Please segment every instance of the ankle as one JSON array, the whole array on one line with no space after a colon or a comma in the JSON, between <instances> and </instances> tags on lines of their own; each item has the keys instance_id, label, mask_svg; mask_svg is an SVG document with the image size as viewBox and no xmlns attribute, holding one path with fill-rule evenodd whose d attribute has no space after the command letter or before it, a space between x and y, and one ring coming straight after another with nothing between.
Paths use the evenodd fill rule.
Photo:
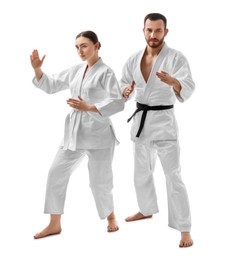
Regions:
<instances>
[{"instance_id":1,"label":"ankle","mask_svg":"<svg viewBox=\"0 0 230 260\"><path fill-rule=\"evenodd\" d=\"M181 236L190 236L190 232L181 232Z\"/></svg>"},{"instance_id":2,"label":"ankle","mask_svg":"<svg viewBox=\"0 0 230 260\"><path fill-rule=\"evenodd\" d=\"M116 218L114 212L112 212L107 218L107 220L115 220Z\"/></svg>"}]
</instances>

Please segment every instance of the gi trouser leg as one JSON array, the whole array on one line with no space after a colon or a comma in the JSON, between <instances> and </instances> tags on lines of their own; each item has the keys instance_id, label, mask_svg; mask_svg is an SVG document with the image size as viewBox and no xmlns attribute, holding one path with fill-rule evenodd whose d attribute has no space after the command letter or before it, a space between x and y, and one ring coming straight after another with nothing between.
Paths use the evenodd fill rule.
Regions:
<instances>
[{"instance_id":1,"label":"gi trouser leg","mask_svg":"<svg viewBox=\"0 0 230 260\"><path fill-rule=\"evenodd\" d=\"M134 182L137 198L138 205L141 213L146 216L151 215L158 212L157 198L155 188L153 176L153 172L155 167L156 158L157 154L155 149L151 149L150 145L147 145L138 143L134 143Z\"/></svg>"},{"instance_id":2,"label":"gi trouser leg","mask_svg":"<svg viewBox=\"0 0 230 260\"><path fill-rule=\"evenodd\" d=\"M90 187L95 200L96 205L98 212L100 218L103 219L109 216L114 210L113 196L112 192L113 186L113 180L112 163L114 151L114 146L108 149L92 150L88 150L88 156L89 158L88 165L90 181Z\"/></svg>"},{"instance_id":3,"label":"gi trouser leg","mask_svg":"<svg viewBox=\"0 0 230 260\"><path fill-rule=\"evenodd\" d=\"M66 196L66 192L70 176L82 160L86 153L84 150L79 150L75 151L59 149L57 153L49 171L46 189L45 207L44 212L51 214L64 214L64 205Z\"/></svg>"},{"instance_id":4,"label":"gi trouser leg","mask_svg":"<svg viewBox=\"0 0 230 260\"><path fill-rule=\"evenodd\" d=\"M186 188L181 178L180 171L181 170L180 163L180 149L179 144L177 140L173 141L163 141L155 142L154 145L156 147L157 151L159 157L164 171L166 179L167 194L168 202L168 216L169 226L178 230L181 232L190 232L191 226L191 219L189 203L188 197L187 193Z\"/></svg>"},{"instance_id":5,"label":"gi trouser leg","mask_svg":"<svg viewBox=\"0 0 230 260\"><path fill-rule=\"evenodd\" d=\"M89 172L90 184L100 218L105 218L113 212L114 208L112 191L113 185L113 180L112 163L114 150L114 146L108 149L88 150L79 150L75 151L59 149L54 160L49 172L47 183L46 191L45 208L44 212L51 214L64 214L64 205L66 196L66 192L70 176L82 160L87 153L89 160L88 164Z\"/></svg>"}]
</instances>

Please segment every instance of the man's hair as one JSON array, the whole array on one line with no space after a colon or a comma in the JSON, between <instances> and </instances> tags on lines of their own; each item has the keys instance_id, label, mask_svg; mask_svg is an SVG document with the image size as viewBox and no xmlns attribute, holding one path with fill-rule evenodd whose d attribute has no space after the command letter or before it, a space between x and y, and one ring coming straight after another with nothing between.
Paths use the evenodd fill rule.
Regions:
<instances>
[{"instance_id":1,"label":"man's hair","mask_svg":"<svg viewBox=\"0 0 230 260\"><path fill-rule=\"evenodd\" d=\"M97 33L95 33L92 31L84 31L80 33L76 36L76 39L80 37L84 37L87 38L93 42L94 44L99 43L99 50L101 46L101 43L100 43L96 34Z\"/></svg>"},{"instance_id":2,"label":"man's hair","mask_svg":"<svg viewBox=\"0 0 230 260\"><path fill-rule=\"evenodd\" d=\"M145 16L144 21L144 26L147 19L148 19L152 21L160 20L164 20L163 21L166 29L167 25L167 20L165 16L159 13L149 13L149 14Z\"/></svg>"}]
</instances>

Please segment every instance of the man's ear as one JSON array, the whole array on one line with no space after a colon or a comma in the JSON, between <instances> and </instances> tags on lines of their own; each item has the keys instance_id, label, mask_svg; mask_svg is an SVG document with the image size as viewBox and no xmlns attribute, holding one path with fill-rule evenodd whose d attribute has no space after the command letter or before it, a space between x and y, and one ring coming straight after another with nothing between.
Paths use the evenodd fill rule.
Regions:
<instances>
[{"instance_id":1,"label":"man's ear","mask_svg":"<svg viewBox=\"0 0 230 260\"><path fill-rule=\"evenodd\" d=\"M166 28L165 31L165 37L167 35L169 30Z\"/></svg>"}]
</instances>

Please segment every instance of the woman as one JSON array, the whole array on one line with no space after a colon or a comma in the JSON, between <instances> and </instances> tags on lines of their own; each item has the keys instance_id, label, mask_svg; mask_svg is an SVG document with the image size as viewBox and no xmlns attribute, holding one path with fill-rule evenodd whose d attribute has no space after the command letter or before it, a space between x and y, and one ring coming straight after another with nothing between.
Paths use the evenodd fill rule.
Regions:
<instances>
[{"instance_id":1,"label":"woman","mask_svg":"<svg viewBox=\"0 0 230 260\"><path fill-rule=\"evenodd\" d=\"M91 31L85 31L76 36L75 44L78 54L82 60L86 62L74 66L56 75L48 76L41 69L45 56L45 54L41 60L37 50L33 51L30 57L32 66L35 72L35 76L33 82L35 86L50 94L70 88L72 98L68 99L67 103L73 110L66 116L64 138L62 144L58 150L55 158L49 172L47 184L45 206L44 212L50 214L50 224L44 229L33 237L37 239L52 235L61 233L61 216L64 211L64 205L67 187L70 176L84 156L88 155L88 164L90 185L95 201L98 212L101 219L107 218L108 222L107 232L113 232L119 230L114 212L113 197L112 193L113 181L112 164L114 148L116 139L109 116L121 111L124 109L124 104L117 80L113 71L105 64L99 56L98 51L101 46L96 34Z\"/></svg>"}]
</instances>

